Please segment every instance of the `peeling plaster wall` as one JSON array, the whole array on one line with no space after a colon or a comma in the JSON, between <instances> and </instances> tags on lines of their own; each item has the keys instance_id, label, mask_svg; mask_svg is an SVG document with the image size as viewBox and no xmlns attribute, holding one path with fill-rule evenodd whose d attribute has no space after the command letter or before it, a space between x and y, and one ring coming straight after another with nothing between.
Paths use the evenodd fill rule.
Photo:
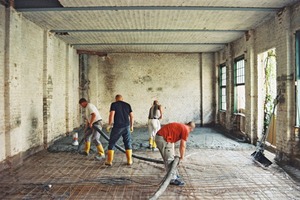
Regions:
<instances>
[{"instance_id":1,"label":"peeling plaster wall","mask_svg":"<svg viewBox=\"0 0 300 200\"><path fill-rule=\"evenodd\" d=\"M202 99L201 101L203 104L201 108L202 112L203 125L207 124L211 124L215 123L215 120L213 116L215 115L215 107L216 98L214 95L215 88L214 87L215 78L214 73L215 75L214 68L214 58L213 54L201 54L202 61L201 65L202 67L201 72L202 70L201 76L202 84L201 94L202 92Z\"/></svg>"},{"instance_id":2,"label":"peeling plaster wall","mask_svg":"<svg viewBox=\"0 0 300 200\"><path fill-rule=\"evenodd\" d=\"M50 111L51 115L50 120L50 124L49 129L50 127L51 132L58 133L66 133L66 123L65 119L66 115L66 100L65 102L66 94L66 86L65 88L66 80L66 72L65 74L66 68L66 49L67 47L65 43L61 41L54 37L50 37L54 49L49 49L48 54L49 54L49 58L52 62L50 68L48 76L52 83L53 93L51 100ZM50 134L48 140L49 141L55 138L58 134ZM49 99L50 101L50 96Z\"/></svg>"},{"instance_id":3,"label":"peeling plaster wall","mask_svg":"<svg viewBox=\"0 0 300 200\"><path fill-rule=\"evenodd\" d=\"M291 8L291 30L293 34L293 36L296 31L300 31L300 3L298 3L298 5ZM299 158L300 156L300 140L299 127L297 130L295 127L295 130L292 130L292 144L291 142L293 154L298 156ZM292 65L296 66L296 59L291 58L292 60ZM296 43L295 39L296 38L292 36L292 39L291 43L294 44ZM292 55L295 55L295 50L296 49L292 48ZM290 112L294 112L293 106L295 106L296 105L292 104L291 109L292 111ZM295 75L296 77L296 73L295 71ZM300 168L300 164L299 162L299 166ZM294 116L295 118L297 117L295 116ZM292 47L294 46L293 44ZM296 111L296 108L295 109Z\"/></svg>"},{"instance_id":4,"label":"peeling plaster wall","mask_svg":"<svg viewBox=\"0 0 300 200\"><path fill-rule=\"evenodd\" d=\"M4 100L5 102L4 93L4 82L5 64L5 49L4 51L5 43L5 34L6 36L5 28L6 20L5 13L6 15L5 8L5 7L0 4L0 78L0 127L0 161L5 159L5 126L4 122L5 118L5 113Z\"/></svg>"},{"instance_id":5,"label":"peeling plaster wall","mask_svg":"<svg viewBox=\"0 0 300 200\"><path fill-rule=\"evenodd\" d=\"M68 46L68 57L68 61L66 69L67 69L66 74L68 77L66 81L67 85L66 86L67 95L66 93L66 102L67 106L66 115L66 120L68 125L66 131L69 132L73 130L73 128L78 127L80 124L80 107L78 103L79 98L80 100L79 93L79 60L77 52L72 48Z\"/></svg>"},{"instance_id":6,"label":"peeling plaster wall","mask_svg":"<svg viewBox=\"0 0 300 200\"><path fill-rule=\"evenodd\" d=\"M48 143L59 136L72 130L80 125L79 119L80 119L78 99L79 99L79 59L75 50L71 48L62 41L52 35L46 34L44 44L45 51L44 78L44 115L44 142Z\"/></svg>"},{"instance_id":7,"label":"peeling plaster wall","mask_svg":"<svg viewBox=\"0 0 300 200\"><path fill-rule=\"evenodd\" d=\"M14 58L20 62L20 66L17 67L20 68L20 72L19 77L16 77L20 85L20 99L15 99L20 102L20 109L21 113L20 124L21 132L18 137L13 140L17 140L16 146L19 151L23 151L41 144L43 143L43 112L40 111L43 106L43 99L41 98L43 93L43 57L41 52L43 52L43 43L39 41L43 41L43 30L34 24L30 22L22 20L18 26L20 26L17 33L20 40L18 49L20 50L19 54ZM12 40L12 49L16 46ZM35 56L40 54L42 56ZM20 42L25 41L27 42Z\"/></svg>"},{"instance_id":8,"label":"peeling plaster wall","mask_svg":"<svg viewBox=\"0 0 300 200\"><path fill-rule=\"evenodd\" d=\"M294 40L294 34L292 34L292 30L297 27L291 27L292 22L291 17L294 14L290 8L285 8L282 13L279 13L276 17L275 25L276 37L276 46L277 70L277 87L281 89L281 93L283 96L284 101L283 101L278 104L277 111L276 126L277 130L276 134L277 154L277 158L280 160L289 160L289 156L293 155L293 144L295 140L294 125L295 127L295 84L293 79L293 74L295 74L295 42L291 42ZM299 13L294 17L298 18L300 17ZM299 29L300 24L296 25ZM288 78L290 74L292 77ZM283 153L286 156L282 156ZM287 158L286 155L289 155Z\"/></svg>"},{"instance_id":9,"label":"peeling plaster wall","mask_svg":"<svg viewBox=\"0 0 300 200\"><path fill-rule=\"evenodd\" d=\"M251 142L256 141L259 129L257 121L262 119L258 117L258 112L261 108L257 94L261 87L257 79L260 72L257 68L257 55L272 48L276 48L277 74L277 87L281 88L284 96L284 101L279 104L277 108L276 129L276 156L278 160L290 160L294 156L299 154L299 142L295 136L295 88L293 76L295 72L295 38L294 34L296 30L300 30L300 4L297 4L292 7L288 7L280 12L273 18L255 29L250 31L242 38L232 43L223 50L219 52L219 59L216 63L221 64L226 60L228 65L229 75L228 80L228 87L232 88L234 82L230 81L234 69L233 64L233 59L238 56L244 54L246 59L245 72L246 77L245 81L246 91L246 110L245 116L246 120L245 129L246 134L251 137ZM225 115L231 115L233 110L234 90L227 92L228 98L227 97L228 109ZM232 122L232 118L224 117L224 113L219 112L220 120L220 124L226 127L228 131L232 131L232 127L225 126ZM225 52L229 50L231 46L230 54L226 55Z\"/></svg>"},{"instance_id":10,"label":"peeling plaster wall","mask_svg":"<svg viewBox=\"0 0 300 200\"><path fill-rule=\"evenodd\" d=\"M2 83L0 86L0 116L0 170L21 163L24 158L44 148L55 139L79 126L79 122L78 89L79 85L78 66L78 56L75 50L51 34L25 19L12 8L5 8L0 5L0 74Z\"/></svg>"},{"instance_id":11,"label":"peeling plaster wall","mask_svg":"<svg viewBox=\"0 0 300 200\"><path fill-rule=\"evenodd\" d=\"M135 118L135 126L145 126L147 123L148 111L155 99L159 100L163 107L164 111L164 117L161 123L164 124L175 121L180 122L187 122L193 120L198 124L203 123L207 124L213 122L212 101L213 92L212 90L211 79L213 75L213 68L211 60L212 56L211 54L202 55L196 54L110 54L106 57L89 56L88 63L88 75L90 82L89 98L92 103L96 104L99 109L105 123L107 123L110 105L114 100L115 95L119 93L123 95L125 101L131 104ZM202 81L205 85L205 98L203 98L200 89ZM200 109L202 99L203 111L206 118L202 119ZM200 75L201 68L203 71L203 81ZM202 56L202 67L200 61L200 56Z\"/></svg>"}]
</instances>

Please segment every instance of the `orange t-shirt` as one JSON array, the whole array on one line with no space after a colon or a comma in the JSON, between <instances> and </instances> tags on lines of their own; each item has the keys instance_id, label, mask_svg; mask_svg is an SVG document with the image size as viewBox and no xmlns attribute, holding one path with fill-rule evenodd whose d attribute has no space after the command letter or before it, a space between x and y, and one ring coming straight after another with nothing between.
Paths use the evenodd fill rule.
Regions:
<instances>
[{"instance_id":1,"label":"orange t-shirt","mask_svg":"<svg viewBox=\"0 0 300 200\"><path fill-rule=\"evenodd\" d=\"M163 136L167 142L175 143L180 140L188 141L187 140L187 139L189 135L188 126L184 124L174 122L163 126L157 133L159 135Z\"/></svg>"}]
</instances>

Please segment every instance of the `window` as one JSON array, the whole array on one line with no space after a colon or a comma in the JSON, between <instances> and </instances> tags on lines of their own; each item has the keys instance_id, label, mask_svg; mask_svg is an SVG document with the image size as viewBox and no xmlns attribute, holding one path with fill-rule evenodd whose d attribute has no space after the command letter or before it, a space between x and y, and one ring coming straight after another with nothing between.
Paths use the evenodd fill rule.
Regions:
<instances>
[{"instance_id":1,"label":"window","mask_svg":"<svg viewBox=\"0 0 300 200\"><path fill-rule=\"evenodd\" d=\"M224 64L220 65L219 86L219 98L220 106L220 110L226 110L226 104L227 106L226 101L226 66L227 65Z\"/></svg>"},{"instance_id":2,"label":"window","mask_svg":"<svg viewBox=\"0 0 300 200\"><path fill-rule=\"evenodd\" d=\"M296 60L296 75L297 73L296 80L296 114L296 126L299 127L300 127L300 30L299 30L297 31L296 32L296 56L295 54Z\"/></svg>"},{"instance_id":3,"label":"window","mask_svg":"<svg viewBox=\"0 0 300 200\"><path fill-rule=\"evenodd\" d=\"M235 60L235 71L234 75L235 87L235 112L238 113L244 113L245 109L245 62L244 57L240 57Z\"/></svg>"}]
</instances>

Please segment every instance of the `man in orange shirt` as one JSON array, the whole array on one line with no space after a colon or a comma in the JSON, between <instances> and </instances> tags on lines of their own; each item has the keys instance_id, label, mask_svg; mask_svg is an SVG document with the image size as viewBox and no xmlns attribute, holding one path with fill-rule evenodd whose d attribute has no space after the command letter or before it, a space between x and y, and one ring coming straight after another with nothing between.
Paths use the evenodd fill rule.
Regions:
<instances>
[{"instance_id":1,"label":"man in orange shirt","mask_svg":"<svg viewBox=\"0 0 300 200\"><path fill-rule=\"evenodd\" d=\"M164 161L166 170L168 171L171 166L172 161L174 160L175 152L175 143L180 140L180 145L179 149L180 155L180 160L183 160L184 158L186 146L186 142L188 138L190 132L194 130L195 126L195 122L190 122L186 124L178 123L174 122L166 125L161 128L157 133L155 139L158 148ZM170 183L172 185L183 186L184 182L179 179L179 175L177 169Z\"/></svg>"}]
</instances>

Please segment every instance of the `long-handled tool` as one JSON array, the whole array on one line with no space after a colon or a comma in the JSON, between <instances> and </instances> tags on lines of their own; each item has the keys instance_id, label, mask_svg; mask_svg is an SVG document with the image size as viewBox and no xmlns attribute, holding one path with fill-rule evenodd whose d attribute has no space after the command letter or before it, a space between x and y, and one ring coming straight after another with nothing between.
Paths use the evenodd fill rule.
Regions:
<instances>
[{"instance_id":1,"label":"long-handled tool","mask_svg":"<svg viewBox=\"0 0 300 200\"><path fill-rule=\"evenodd\" d=\"M273 108L272 112L270 116L270 120L269 121L267 130L263 134L260 141L257 142L256 151L251 154L251 155L254 159L256 161L260 164L261 164L265 167L267 167L271 165L272 163L269 159L265 157L264 153L265 147L265 142L270 130L270 124L272 121L274 117L275 110L278 103L279 102L280 94L278 94L274 100L273 104Z\"/></svg>"}]
</instances>

